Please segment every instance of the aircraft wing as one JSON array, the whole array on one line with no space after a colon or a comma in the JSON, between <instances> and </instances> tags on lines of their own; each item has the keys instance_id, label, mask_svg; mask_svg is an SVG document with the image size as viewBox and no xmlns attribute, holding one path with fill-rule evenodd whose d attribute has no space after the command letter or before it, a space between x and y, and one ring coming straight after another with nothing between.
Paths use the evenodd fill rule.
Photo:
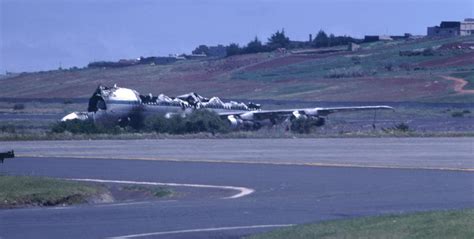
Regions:
<instances>
[{"instance_id":1,"label":"aircraft wing","mask_svg":"<svg viewBox=\"0 0 474 239\"><path fill-rule=\"evenodd\" d=\"M333 107L311 108L290 109L274 110L260 110L240 112L222 112L218 114L222 117L232 116L238 116L245 120L257 120L274 119L278 119L287 118L293 116L302 115L323 117L333 113L342 112L360 111L375 110L395 110L392 107L383 105L377 105L375 106L366 106L344 107Z\"/></svg>"}]
</instances>

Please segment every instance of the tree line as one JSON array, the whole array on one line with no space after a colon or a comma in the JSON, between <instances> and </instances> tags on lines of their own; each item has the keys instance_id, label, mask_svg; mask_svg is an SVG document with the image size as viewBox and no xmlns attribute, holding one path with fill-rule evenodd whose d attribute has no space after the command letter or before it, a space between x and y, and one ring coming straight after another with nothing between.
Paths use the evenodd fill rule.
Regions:
<instances>
[{"instance_id":1,"label":"tree line","mask_svg":"<svg viewBox=\"0 0 474 239\"><path fill-rule=\"evenodd\" d=\"M227 56L256 53L265 52L270 52L279 49L311 48L318 48L345 45L351 42L358 42L358 40L349 36L337 36L333 34L328 34L322 30L320 30L312 41L300 42L290 40L283 29L275 32L268 38L266 43L263 43L257 36L245 45L241 46L236 43L231 43L225 47ZM209 47L205 45L200 45L191 52L194 54L207 54Z\"/></svg>"}]
</instances>

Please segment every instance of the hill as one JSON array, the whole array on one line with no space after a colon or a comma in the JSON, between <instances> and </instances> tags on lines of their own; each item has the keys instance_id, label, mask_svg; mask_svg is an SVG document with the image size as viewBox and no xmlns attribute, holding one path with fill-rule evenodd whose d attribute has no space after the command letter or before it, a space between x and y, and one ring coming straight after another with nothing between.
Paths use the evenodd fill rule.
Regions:
<instances>
[{"instance_id":1,"label":"hill","mask_svg":"<svg viewBox=\"0 0 474 239\"><path fill-rule=\"evenodd\" d=\"M361 50L353 52L335 49L311 50L303 50L285 53L274 52L234 56L220 59L190 60L182 61L167 65L141 65L118 68L59 70L44 72L25 73L1 79L0 98L88 98L98 84L114 85L133 88L144 94L148 93L174 95L181 94L193 91L206 96L218 96L224 98L253 99L282 99L322 101L386 101L449 102L474 102L474 36L453 38L408 40L368 43L362 44Z\"/></svg>"}]
</instances>

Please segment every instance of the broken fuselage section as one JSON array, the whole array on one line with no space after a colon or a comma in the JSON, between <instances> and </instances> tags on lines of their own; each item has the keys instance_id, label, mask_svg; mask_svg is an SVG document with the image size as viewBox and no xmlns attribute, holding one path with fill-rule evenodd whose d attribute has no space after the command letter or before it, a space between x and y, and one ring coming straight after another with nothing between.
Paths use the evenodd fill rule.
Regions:
<instances>
[{"instance_id":1,"label":"broken fuselage section","mask_svg":"<svg viewBox=\"0 0 474 239\"><path fill-rule=\"evenodd\" d=\"M227 118L232 125L236 126L244 122L233 122L234 118L230 116L234 114L238 115L245 112L256 111L260 110L260 105L252 103L244 104L246 103L232 101L228 102L224 102L217 97L206 98L193 92L175 97L171 97L161 94L157 96L150 95L142 95L132 89L117 87L108 87L100 85L89 99L88 112L74 112L67 115L60 120L62 121L75 120L82 120L80 121L90 120L95 123L106 124L117 124L121 126L126 126L137 117L143 118L154 115L163 115L167 118L177 115L184 117L197 109L204 109L212 111L220 115L224 112L226 120Z\"/></svg>"}]
</instances>

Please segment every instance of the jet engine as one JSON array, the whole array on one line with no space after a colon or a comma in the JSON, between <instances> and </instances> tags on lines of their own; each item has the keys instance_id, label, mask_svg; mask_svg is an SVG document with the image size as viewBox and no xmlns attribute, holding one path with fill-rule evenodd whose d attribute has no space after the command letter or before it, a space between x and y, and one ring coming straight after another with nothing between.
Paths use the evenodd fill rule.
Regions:
<instances>
[{"instance_id":1,"label":"jet engine","mask_svg":"<svg viewBox=\"0 0 474 239\"><path fill-rule=\"evenodd\" d=\"M308 112L310 113L303 111L294 111L292 114L291 118L290 116L290 121L293 121L299 119L305 120L309 120L316 126L323 126L325 123L325 118L317 116L317 112Z\"/></svg>"},{"instance_id":2,"label":"jet engine","mask_svg":"<svg viewBox=\"0 0 474 239\"><path fill-rule=\"evenodd\" d=\"M248 120L242 119L240 116L230 115L226 118L229 122L232 129L256 129L260 127L260 126L258 122L253 122L252 120Z\"/></svg>"},{"instance_id":3,"label":"jet engine","mask_svg":"<svg viewBox=\"0 0 474 239\"><path fill-rule=\"evenodd\" d=\"M238 117L233 115L229 115L227 118L227 119L230 123L231 128L236 129L240 127L242 124L243 126L243 120Z\"/></svg>"}]
</instances>

